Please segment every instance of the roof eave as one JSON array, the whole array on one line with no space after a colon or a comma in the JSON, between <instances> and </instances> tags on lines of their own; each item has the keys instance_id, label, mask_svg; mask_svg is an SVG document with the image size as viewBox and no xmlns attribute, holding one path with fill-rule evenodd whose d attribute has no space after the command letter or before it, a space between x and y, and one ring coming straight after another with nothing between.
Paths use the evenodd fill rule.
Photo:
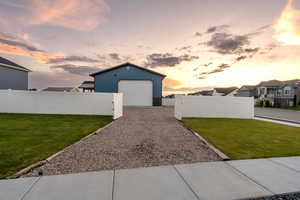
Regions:
<instances>
[{"instance_id":1,"label":"roof eave","mask_svg":"<svg viewBox=\"0 0 300 200\"><path fill-rule=\"evenodd\" d=\"M8 67L13 69L27 72L32 72L32 71L26 68L21 68L14 66L1 63L0 62L0 66Z\"/></svg>"},{"instance_id":2,"label":"roof eave","mask_svg":"<svg viewBox=\"0 0 300 200\"><path fill-rule=\"evenodd\" d=\"M122 67L128 65L130 65L134 67L139 68L143 70L148 71L150 73L152 73L160 76L164 78L166 77L166 75L150 70L136 65L128 62L120 65L116 65L118 66L113 67L103 70L89 74L89 76L94 77L99 74L112 70L116 68Z\"/></svg>"}]
</instances>

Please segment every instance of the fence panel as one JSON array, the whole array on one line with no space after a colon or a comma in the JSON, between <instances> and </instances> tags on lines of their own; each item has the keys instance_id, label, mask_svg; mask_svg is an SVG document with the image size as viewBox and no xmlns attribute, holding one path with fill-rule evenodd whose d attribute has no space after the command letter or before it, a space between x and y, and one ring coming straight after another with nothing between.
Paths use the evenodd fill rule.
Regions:
<instances>
[{"instance_id":1,"label":"fence panel","mask_svg":"<svg viewBox=\"0 0 300 200\"><path fill-rule=\"evenodd\" d=\"M254 99L251 97L246 97L212 96L176 96L175 105L175 117L180 120L183 117L193 117L214 118L254 118Z\"/></svg>"},{"instance_id":2,"label":"fence panel","mask_svg":"<svg viewBox=\"0 0 300 200\"><path fill-rule=\"evenodd\" d=\"M62 92L26 91L4 90L0 90L0 112L9 113L26 113L49 114L87 114L96 115L114 115L114 100L118 101L117 103L118 111L114 117L115 118L122 116L122 112L119 108L123 106L122 98L119 96L123 94L119 94L116 98L114 93L82 93Z\"/></svg>"}]
</instances>

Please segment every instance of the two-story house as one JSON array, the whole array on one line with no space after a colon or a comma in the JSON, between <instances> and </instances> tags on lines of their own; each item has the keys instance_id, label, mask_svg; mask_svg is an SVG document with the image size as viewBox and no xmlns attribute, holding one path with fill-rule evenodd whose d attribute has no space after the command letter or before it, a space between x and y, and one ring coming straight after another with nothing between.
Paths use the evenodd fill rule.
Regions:
<instances>
[{"instance_id":1,"label":"two-story house","mask_svg":"<svg viewBox=\"0 0 300 200\"><path fill-rule=\"evenodd\" d=\"M257 86L251 85L245 85L243 86L239 89L238 90L234 96L241 97L252 97L257 98L258 94L257 93Z\"/></svg>"},{"instance_id":2,"label":"two-story house","mask_svg":"<svg viewBox=\"0 0 300 200\"><path fill-rule=\"evenodd\" d=\"M266 101L268 101L271 106L280 107L295 106L299 103L300 99L298 93L300 85L300 80L296 79L297 80L280 81L276 80L266 81L260 83L257 88L257 91L259 99Z\"/></svg>"}]
</instances>

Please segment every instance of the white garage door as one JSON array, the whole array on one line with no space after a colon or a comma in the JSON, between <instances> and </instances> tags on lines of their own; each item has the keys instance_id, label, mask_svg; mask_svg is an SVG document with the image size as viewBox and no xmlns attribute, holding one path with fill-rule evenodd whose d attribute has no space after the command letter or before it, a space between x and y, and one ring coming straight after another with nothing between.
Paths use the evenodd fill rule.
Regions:
<instances>
[{"instance_id":1,"label":"white garage door","mask_svg":"<svg viewBox=\"0 0 300 200\"><path fill-rule=\"evenodd\" d=\"M152 106L152 96L153 90L152 81L140 80L120 80L118 84L118 91L119 93L123 93L123 104L129 106Z\"/></svg>"}]
</instances>

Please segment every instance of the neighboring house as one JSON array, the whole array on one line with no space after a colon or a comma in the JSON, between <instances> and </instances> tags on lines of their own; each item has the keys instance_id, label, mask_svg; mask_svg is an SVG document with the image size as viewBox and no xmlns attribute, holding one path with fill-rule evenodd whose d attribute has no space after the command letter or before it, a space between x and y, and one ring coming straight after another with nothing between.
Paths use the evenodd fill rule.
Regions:
<instances>
[{"instance_id":1,"label":"neighboring house","mask_svg":"<svg viewBox=\"0 0 300 200\"><path fill-rule=\"evenodd\" d=\"M236 87L229 87L227 88L214 88L214 92L215 91L213 95L214 96L235 96L233 95L237 92L238 88Z\"/></svg>"},{"instance_id":2,"label":"neighboring house","mask_svg":"<svg viewBox=\"0 0 300 200\"><path fill-rule=\"evenodd\" d=\"M257 98L258 94L257 96L257 86L251 85L245 85L243 86L239 89L238 90L234 96L243 97L252 97Z\"/></svg>"},{"instance_id":3,"label":"neighboring house","mask_svg":"<svg viewBox=\"0 0 300 200\"><path fill-rule=\"evenodd\" d=\"M214 90L205 90L201 91L192 93L187 94L189 95L196 96L213 96Z\"/></svg>"},{"instance_id":4,"label":"neighboring house","mask_svg":"<svg viewBox=\"0 0 300 200\"><path fill-rule=\"evenodd\" d=\"M175 94L169 94L171 95L167 95L162 98L175 98Z\"/></svg>"},{"instance_id":5,"label":"neighboring house","mask_svg":"<svg viewBox=\"0 0 300 200\"><path fill-rule=\"evenodd\" d=\"M165 75L156 72L130 63L126 63L121 65L97 72L90 75L90 76L94 77L95 92L123 93L123 101L124 105L137 106L160 106L162 103L162 81L165 77Z\"/></svg>"},{"instance_id":6,"label":"neighboring house","mask_svg":"<svg viewBox=\"0 0 300 200\"><path fill-rule=\"evenodd\" d=\"M8 60L4 58L0 57L0 89L4 89L23 90L28 90L28 72L32 72L30 70L26 68Z\"/></svg>"},{"instance_id":7,"label":"neighboring house","mask_svg":"<svg viewBox=\"0 0 300 200\"><path fill-rule=\"evenodd\" d=\"M68 87L49 87L45 89L42 90L45 91L60 92L80 92L78 88Z\"/></svg>"},{"instance_id":8,"label":"neighboring house","mask_svg":"<svg viewBox=\"0 0 300 200\"><path fill-rule=\"evenodd\" d=\"M300 101L299 93L300 81L300 80L296 79L296 80L281 81L275 80L261 82L258 86L257 90L259 99L260 99L266 102L268 101L270 104L270 106L282 107L289 106L293 106L297 105Z\"/></svg>"},{"instance_id":9,"label":"neighboring house","mask_svg":"<svg viewBox=\"0 0 300 200\"><path fill-rule=\"evenodd\" d=\"M78 87L83 90L84 93L86 90L90 92L93 92L95 88L94 81L85 81Z\"/></svg>"},{"instance_id":10,"label":"neighboring house","mask_svg":"<svg viewBox=\"0 0 300 200\"><path fill-rule=\"evenodd\" d=\"M233 95L237 92L238 88L236 87L229 87L227 88L215 88L211 90L205 90L193 93L188 94L188 95L201 96L235 96Z\"/></svg>"}]
</instances>

